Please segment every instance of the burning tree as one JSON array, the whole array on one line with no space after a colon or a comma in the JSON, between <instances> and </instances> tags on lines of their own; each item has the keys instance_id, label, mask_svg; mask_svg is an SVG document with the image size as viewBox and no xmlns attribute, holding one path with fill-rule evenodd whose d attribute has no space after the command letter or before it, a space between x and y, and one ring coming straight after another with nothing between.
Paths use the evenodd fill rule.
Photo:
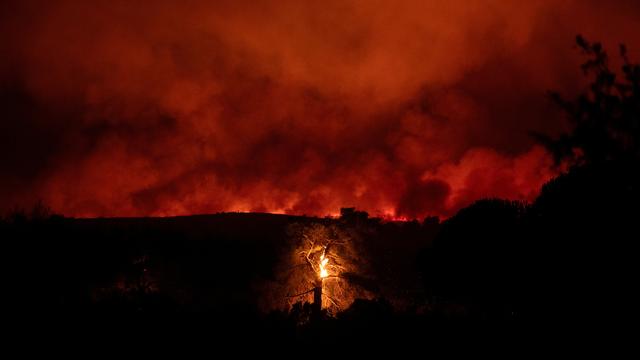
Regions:
<instances>
[{"instance_id":1,"label":"burning tree","mask_svg":"<svg viewBox=\"0 0 640 360\"><path fill-rule=\"evenodd\" d=\"M368 291L355 286L353 280L358 278L357 273L361 271L364 264L357 249L358 238L357 234L341 228L335 224L311 223L313 224L294 224L289 227L288 232L293 245L288 252L282 265L282 277L280 282L283 287L279 293L283 293L289 307L297 302L311 301L312 313L319 314L324 310L331 314L350 304L357 297L370 297Z\"/></svg>"}]
</instances>

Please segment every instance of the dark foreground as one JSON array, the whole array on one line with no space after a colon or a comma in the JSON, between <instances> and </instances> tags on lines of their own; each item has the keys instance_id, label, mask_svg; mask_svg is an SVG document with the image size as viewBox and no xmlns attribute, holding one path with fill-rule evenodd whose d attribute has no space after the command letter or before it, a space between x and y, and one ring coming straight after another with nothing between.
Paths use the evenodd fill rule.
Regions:
<instances>
[{"instance_id":1,"label":"dark foreground","mask_svg":"<svg viewBox=\"0 0 640 360\"><path fill-rule=\"evenodd\" d=\"M36 329L58 329L69 326L85 335L103 333L157 338L171 337L192 341L212 339L287 346L308 346L346 343L371 349L392 344L417 344L462 332L470 338L492 337L493 330L514 341L526 339L532 328L548 333L561 333L566 326L577 327L628 322L636 303L638 218L638 170L606 163L598 167L576 168L547 184L535 204L496 200L481 200L442 223L431 217L422 222L386 223L349 209L337 220L262 214L230 214L169 218L113 219L70 219L57 216L19 215L4 219L1 225L4 268L6 311L23 325L44 323ZM367 240L362 255L371 266L366 276L377 284L367 299L357 299L336 313L313 315L310 305L301 301L288 309L264 303L265 286L277 278L276 261L288 250L287 227L293 223L325 223L364 232Z\"/></svg>"}]
</instances>

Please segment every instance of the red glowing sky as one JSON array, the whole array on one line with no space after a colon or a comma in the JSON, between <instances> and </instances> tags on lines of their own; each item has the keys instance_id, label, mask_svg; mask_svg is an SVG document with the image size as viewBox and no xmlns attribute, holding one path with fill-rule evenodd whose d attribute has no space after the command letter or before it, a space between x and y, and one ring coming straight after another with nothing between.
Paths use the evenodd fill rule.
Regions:
<instances>
[{"instance_id":1,"label":"red glowing sky","mask_svg":"<svg viewBox=\"0 0 640 360\"><path fill-rule=\"evenodd\" d=\"M480 197L534 200L542 184L554 175L549 156L527 135L531 131L556 133L567 126L558 111L544 97L549 88L573 95L584 85L579 69L581 56L572 44L578 32L613 49L623 40L632 50L640 48L640 5L634 1L555 0L551 1L374 1L97 1L4 1L0 7L0 162L0 210L30 205L40 198L57 212L70 216L125 216L178 215L224 211L261 211L319 215L334 214L343 206L355 206L373 214L400 217L447 216Z\"/></svg>"}]
</instances>

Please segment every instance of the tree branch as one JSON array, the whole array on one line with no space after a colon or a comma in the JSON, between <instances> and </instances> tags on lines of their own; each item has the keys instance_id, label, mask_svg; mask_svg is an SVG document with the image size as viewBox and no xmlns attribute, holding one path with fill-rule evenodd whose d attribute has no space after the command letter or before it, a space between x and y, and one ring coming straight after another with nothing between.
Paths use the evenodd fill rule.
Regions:
<instances>
[{"instance_id":1,"label":"tree branch","mask_svg":"<svg viewBox=\"0 0 640 360\"><path fill-rule=\"evenodd\" d=\"M346 270L343 266L335 264L329 264L329 268L330 267L334 269L337 269L341 271L345 271Z\"/></svg>"},{"instance_id":2,"label":"tree branch","mask_svg":"<svg viewBox=\"0 0 640 360\"><path fill-rule=\"evenodd\" d=\"M314 288L311 289L295 295L289 295L285 297L290 298L298 297L304 295L305 295L314 291L316 289Z\"/></svg>"},{"instance_id":3,"label":"tree branch","mask_svg":"<svg viewBox=\"0 0 640 360\"><path fill-rule=\"evenodd\" d=\"M336 300L335 300L330 296L324 293L323 292L323 296L327 297L333 305L339 308L340 308L340 306L337 302Z\"/></svg>"},{"instance_id":4,"label":"tree branch","mask_svg":"<svg viewBox=\"0 0 640 360\"><path fill-rule=\"evenodd\" d=\"M309 255L308 255L306 256L305 257L305 258L312 271L312 272L317 273L316 269L315 268L313 263L309 257Z\"/></svg>"},{"instance_id":5,"label":"tree branch","mask_svg":"<svg viewBox=\"0 0 640 360\"><path fill-rule=\"evenodd\" d=\"M317 273L317 272L312 261L311 262L310 256L315 246L315 242L312 242L310 247L306 254L305 258L312 271L312 272Z\"/></svg>"}]
</instances>

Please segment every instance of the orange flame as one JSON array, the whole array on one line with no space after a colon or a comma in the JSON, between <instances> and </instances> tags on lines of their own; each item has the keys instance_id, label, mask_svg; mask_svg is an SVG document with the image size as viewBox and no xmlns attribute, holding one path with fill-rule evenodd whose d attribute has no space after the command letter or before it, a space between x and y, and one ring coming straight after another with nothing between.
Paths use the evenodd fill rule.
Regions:
<instances>
[{"instance_id":1,"label":"orange flame","mask_svg":"<svg viewBox=\"0 0 640 360\"><path fill-rule=\"evenodd\" d=\"M327 271L326 266L329 260L327 257L326 259L323 253L320 257L320 262L319 266L320 270L320 278L325 278L328 276L328 272Z\"/></svg>"}]
</instances>

